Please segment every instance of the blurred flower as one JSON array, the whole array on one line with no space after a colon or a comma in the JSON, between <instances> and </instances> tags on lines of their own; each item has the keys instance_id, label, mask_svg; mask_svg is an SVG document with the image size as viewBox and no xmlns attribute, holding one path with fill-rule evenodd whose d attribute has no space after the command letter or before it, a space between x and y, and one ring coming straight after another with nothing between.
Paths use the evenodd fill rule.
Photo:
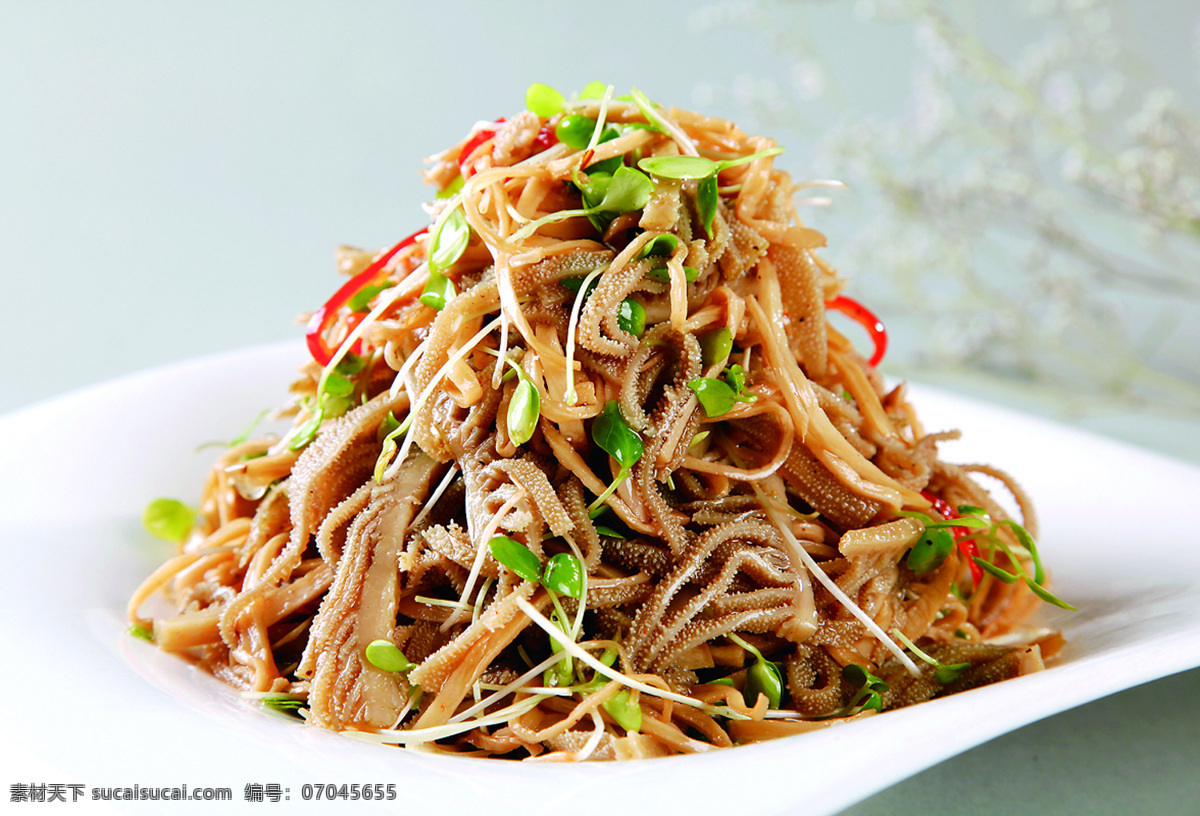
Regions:
<instances>
[{"instance_id":1,"label":"blurred flower","mask_svg":"<svg viewBox=\"0 0 1200 816\"><path fill-rule=\"evenodd\" d=\"M887 118L838 76L805 14L812 8L828 13L829 3L766 1L738 5L737 24L762 30L790 68L791 83L742 74L732 80L734 99L781 140L810 133L814 105L836 109L814 144L820 175L840 174L872 216L843 224L846 201L821 216L821 227L832 234L830 257L847 270L851 288L902 329L891 364L925 375L971 369L1039 385L1080 408L1092 404L1163 407L1200 413L1200 114L1174 87L1197 75L1156 78L1131 44L1131 9L1114 0L1032 0L1019 4L948 5L921 0L846 0L847 26L889 27L913 44L908 103L900 114ZM1200 15L1173 30L1190 31L1200 66ZM727 5L712 18L728 25L735 20ZM853 48L856 36L835 42L840 51Z\"/></svg>"}]
</instances>

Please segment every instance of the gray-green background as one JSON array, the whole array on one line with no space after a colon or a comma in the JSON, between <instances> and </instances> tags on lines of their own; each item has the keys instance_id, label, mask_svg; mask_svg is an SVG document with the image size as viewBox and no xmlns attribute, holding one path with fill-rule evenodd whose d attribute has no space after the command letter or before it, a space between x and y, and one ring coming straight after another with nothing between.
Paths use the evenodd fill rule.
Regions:
<instances>
[{"instance_id":1,"label":"gray-green background","mask_svg":"<svg viewBox=\"0 0 1200 816\"><path fill-rule=\"evenodd\" d=\"M458 140L474 122L517 111L528 83L542 80L569 92L594 79L642 88L654 99L759 126L789 147L781 163L799 177L856 177L820 137L850 113L895 117L903 108L916 55L912 28L873 21L871 3L707 4L609 1L602 3L304 3L0 2L0 346L4 351L0 411L15 409L78 387L181 358L297 336L296 315L319 305L334 290L333 247L342 243L379 247L423 224L420 159ZM949 760L848 810L853 814L937 812L1191 813L1200 794L1194 761L1200 754L1200 671L1191 671L1058 715ZM967 368L948 369L940 381L1200 461L1200 421L1185 397L1168 406L1109 398L1080 407L1038 382ZM1200 78L1200 13L1188 1L1139 3L1125 35L1146 64L1194 105ZM830 257L855 240L850 217L880 218L869 179L838 195L834 213L815 212L807 220L830 234ZM1040 34L1037 20L1007 25L992 6L982 17L1002 47L1018 48ZM805 62L787 58L790 38L823 54L826 85L835 77L841 97L817 94ZM1186 333L1162 341L1162 366L1195 378L1198 357ZM892 374L930 372L910 350L925 338L900 340ZM1192 306L1181 300L1175 324L1191 322ZM904 311L873 303L903 326ZM950 4L949 11L978 14L971 4ZM1133 319L1162 305L1149 301Z\"/></svg>"}]
</instances>

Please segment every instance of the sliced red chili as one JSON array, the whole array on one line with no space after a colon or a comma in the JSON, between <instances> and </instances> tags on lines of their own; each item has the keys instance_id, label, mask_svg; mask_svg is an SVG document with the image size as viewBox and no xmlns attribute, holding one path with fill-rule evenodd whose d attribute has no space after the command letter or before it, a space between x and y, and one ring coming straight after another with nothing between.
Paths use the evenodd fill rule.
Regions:
<instances>
[{"instance_id":1,"label":"sliced red chili","mask_svg":"<svg viewBox=\"0 0 1200 816\"><path fill-rule=\"evenodd\" d=\"M336 319L341 308L360 291L367 286L377 283L384 275L384 269L389 261L399 252L412 244L428 231L427 227L417 231L378 256L361 272L355 275L339 288L329 300L311 316L306 327L306 341L313 358L322 366L328 365L337 348L329 346L326 335ZM357 320L350 327L357 325Z\"/></svg>"},{"instance_id":2,"label":"sliced red chili","mask_svg":"<svg viewBox=\"0 0 1200 816\"><path fill-rule=\"evenodd\" d=\"M855 300L846 296L840 295L826 302L826 309L832 309L843 313L863 326L869 333L874 345L874 351L868 362L872 366L876 366L883 358L887 348L887 332L883 323L871 311Z\"/></svg>"},{"instance_id":3,"label":"sliced red chili","mask_svg":"<svg viewBox=\"0 0 1200 816\"><path fill-rule=\"evenodd\" d=\"M969 529L964 527L955 527L950 530L957 540L956 544L961 553L967 557L967 562L973 579L973 583L977 585L983 577L983 569L973 560L980 555L975 540L961 540L970 533ZM943 499L928 491L921 491L921 495L930 501L934 510L947 520L962 517L959 513L955 510Z\"/></svg>"},{"instance_id":4,"label":"sliced red chili","mask_svg":"<svg viewBox=\"0 0 1200 816\"><path fill-rule=\"evenodd\" d=\"M533 142L534 152L539 153L557 144L559 140L555 128L546 123L541 126Z\"/></svg>"},{"instance_id":5,"label":"sliced red chili","mask_svg":"<svg viewBox=\"0 0 1200 816\"><path fill-rule=\"evenodd\" d=\"M465 143L459 154L457 161L464 178L468 178L473 174L473 170L464 164L480 145L494 137L501 124L505 123L505 118L501 117L493 123L481 126L474 136Z\"/></svg>"}]
</instances>

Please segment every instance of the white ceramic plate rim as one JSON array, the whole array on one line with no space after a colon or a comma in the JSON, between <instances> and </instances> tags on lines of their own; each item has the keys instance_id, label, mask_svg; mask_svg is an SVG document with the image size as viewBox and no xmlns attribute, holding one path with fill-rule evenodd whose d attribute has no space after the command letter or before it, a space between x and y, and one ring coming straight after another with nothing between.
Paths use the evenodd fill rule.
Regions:
<instances>
[{"instance_id":1,"label":"white ceramic plate rim","mask_svg":"<svg viewBox=\"0 0 1200 816\"><path fill-rule=\"evenodd\" d=\"M304 810L300 788L305 782L396 783L403 799L385 806L427 813L467 811L483 795L490 813L550 813L579 802L618 804L635 792L639 810L692 814L742 805L752 795L764 813L829 814L959 752L1020 726L1128 687L1200 665L1200 565L1193 535L1171 519L1200 495L1200 470L1166 457L929 388L913 388L913 399L928 429L963 427L967 440L942 448L950 461L988 460L1017 473L1038 500L1043 527L1041 545L1060 594L1077 602L1082 612L1047 614L1047 623L1064 628L1071 642L1063 661L1046 672L806 736L703 755L637 763L554 766L451 758L380 748L295 725L246 706L233 692L183 663L123 634L124 598L163 554L147 542L137 520L144 502L158 495L195 496L211 455L192 453L198 442L230 436L263 407L277 403L303 357L303 349L291 342L196 359L101 384L0 417L0 535L20 556L0 580L0 631L21 663L0 675L4 699L25 701L0 720L14 781L52 776L99 785L211 784L232 787L237 801L246 782L280 783L289 790L291 810ZM1152 540L1159 559L1131 556L1141 541ZM374 810L380 803L359 801L356 808Z\"/></svg>"}]
</instances>

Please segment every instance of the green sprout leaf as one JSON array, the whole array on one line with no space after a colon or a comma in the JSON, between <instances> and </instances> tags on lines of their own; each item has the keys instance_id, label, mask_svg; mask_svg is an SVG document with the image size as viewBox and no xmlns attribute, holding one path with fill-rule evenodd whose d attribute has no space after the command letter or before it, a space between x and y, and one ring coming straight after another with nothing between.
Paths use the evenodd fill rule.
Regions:
<instances>
[{"instance_id":1,"label":"green sprout leaf","mask_svg":"<svg viewBox=\"0 0 1200 816\"><path fill-rule=\"evenodd\" d=\"M548 668L543 674L543 683L549 687L564 687L572 685L574 679L574 661L570 655L565 655L562 659ZM552 623L561 631L569 636L569 632L565 621L559 614L558 608L552 609L549 616ZM563 652L564 648L557 640L550 638L550 647L552 654L558 654Z\"/></svg>"},{"instance_id":2,"label":"green sprout leaf","mask_svg":"<svg viewBox=\"0 0 1200 816\"><path fill-rule=\"evenodd\" d=\"M460 173L444 188L437 192L436 197L438 200L451 198L461 190L465 183L465 179Z\"/></svg>"},{"instance_id":3,"label":"green sprout leaf","mask_svg":"<svg viewBox=\"0 0 1200 816\"><path fill-rule=\"evenodd\" d=\"M551 87L542 83L532 83L527 90L525 100L526 107L541 118L546 119L552 117L562 111L565 100L563 94Z\"/></svg>"},{"instance_id":4,"label":"green sprout leaf","mask_svg":"<svg viewBox=\"0 0 1200 816\"><path fill-rule=\"evenodd\" d=\"M456 206L440 218L430 239L428 264L431 272L442 272L449 268L461 257L470 240L471 230L460 207Z\"/></svg>"},{"instance_id":5,"label":"green sprout leaf","mask_svg":"<svg viewBox=\"0 0 1200 816\"><path fill-rule=\"evenodd\" d=\"M142 522L147 531L158 538L181 544L188 536L195 522L198 511L178 500L169 498L158 498L149 503L142 513Z\"/></svg>"},{"instance_id":6,"label":"green sprout leaf","mask_svg":"<svg viewBox=\"0 0 1200 816\"><path fill-rule=\"evenodd\" d=\"M910 651L920 659L935 668L934 676L939 683L946 684L950 683L957 679L966 669L970 668L971 664L967 663L944 664L929 655L918 647L898 628L892 628L892 635L898 640Z\"/></svg>"},{"instance_id":7,"label":"green sprout leaf","mask_svg":"<svg viewBox=\"0 0 1200 816\"><path fill-rule=\"evenodd\" d=\"M579 293L586 276L574 276L576 277L565 278L560 280L560 284L565 288L574 293ZM601 277L595 277L589 285L587 290L583 295L585 302L599 284Z\"/></svg>"},{"instance_id":8,"label":"green sprout leaf","mask_svg":"<svg viewBox=\"0 0 1200 816\"><path fill-rule=\"evenodd\" d=\"M531 439L537 427L540 414L540 395L534 383L526 377L522 377L515 390L508 406L507 417L508 435L516 446L523 445Z\"/></svg>"},{"instance_id":9,"label":"green sprout leaf","mask_svg":"<svg viewBox=\"0 0 1200 816\"><path fill-rule=\"evenodd\" d=\"M446 304L456 296L456 290L452 281L442 274L431 269L428 279L422 293L418 298L421 303L434 309L440 311L445 308Z\"/></svg>"},{"instance_id":10,"label":"green sprout leaf","mask_svg":"<svg viewBox=\"0 0 1200 816\"><path fill-rule=\"evenodd\" d=\"M677 235L669 233L662 233L645 244L635 258L637 260L652 256L669 256L673 254L678 246L679 242Z\"/></svg>"},{"instance_id":11,"label":"green sprout leaf","mask_svg":"<svg viewBox=\"0 0 1200 816\"><path fill-rule=\"evenodd\" d=\"M401 650L388 640L384 639L379 639L371 642L365 649L365 657L370 664L383 671L392 672L407 672L416 667L405 656Z\"/></svg>"},{"instance_id":12,"label":"green sprout leaf","mask_svg":"<svg viewBox=\"0 0 1200 816\"><path fill-rule=\"evenodd\" d=\"M259 702L266 708L279 712L291 715L296 715L300 709L309 707L307 701L283 696L277 697L266 697L260 698Z\"/></svg>"},{"instance_id":13,"label":"green sprout leaf","mask_svg":"<svg viewBox=\"0 0 1200 816\"><path fill-rule=\"evenodd\" d=\"M637 301L631 298L626 298L619 307L617 321L620 328L635 337L641 337L645 330L646 318L645 308Z\"/></svg>"},{"instance_id":14,"label":"green sprout leaf","mask_svg":"<svg viewBox=\"0 0 1200 816\"><path fill-rule=\"evenodd\" d=\"M660 178L682 180L704 180L715 176L724 169L783 152L783 148L777 147L738 158L719 161L697 156L660 156L644 158L638 162L638 168Z\"/></svg>"},{"instance_id":15,"label":"green sprout leaf","mask_svg":"<svg viewBox=\"0 0 1200 816\"><path fill-rule=\"evenodd\" d=\"M603 709L623 728L628 732L637 732L642 727L642 711L639 705L632 703L630 699L630 690L622 687L613 697L601 704Z\"/></svg>"},{"instance_id":16,"label":"green sprout leaf","mask_svg":"<svg viewBox=\"0 0 1200 816\"><path fill-rule=\"evenodd\" d=\"M537 556L525 545L509 537L500 535L492 538L489 542L489 550L497 561L519 577L536 582L541 580L541 563Z\"/></svg>"},{"instance_id":17,"label":"green sprout leaf","mask_svg":"<svg viewBox=\"0 0 1200 816\"><path fill-rule=\"evenodd\" d=\"M666 283L670 283L670 275L667 267L658 267L647 272L647 276L658 281ZM699 274L698 270L690 266L685 265L683 268L685 275L685 279L688 284L692 283L698 278Z\"/></svg>"},{"instance_id":18,"label":"green sprout leaf","mask_svg":"<svg viewBox=\"0 0 1200 816\"><path fill-rule=\"evenodd\" d=\"M347 305L350 311L356 313L366 313L370 311L370 303L381 292L394 286L395 282L385 281L384 283L376 285L367 285L347 301Z\"/></svg>"},{"instance_id":19,"label":"green sprout leaf","mask_svg":"<svg viewBox=\"0 0 1200 816\"><path fill-rule=\"evenodd\" d=\"M601 212L609 212L619 214L639 210L646 206L654 189L653 183L646 175L631 167L621 166L613 174L600 202L593 210Z\"/></svg>"},{"instance_id":20,"label":"green sprout leaf","mask_svg":"<svg viewBox=\"0 0 1200 816\"><path fill-rule=\"evenodd\" d=\"M707 367L724 362L729 356L732 351L733 337L731 330L727 327L723 327L708 333L700 340L703 358L703 365ZM735 387L735 391L741 389Z\"/></svg>"},{"instance_id":21,"label":"green sprout leaf","mask_svg":"<svg viewBox=\"0 0 1200 816\"><path fill-rule=\"evenodd\" d=\"M971 663L957 663L955 664L944 664L939 666L935 671L934 675L936 680L943 685L954 682L966 669L970 668Z\"/></svg>"},{"instance_id":22,"label":"green sprout leaf","mask_svg":"<svg viewBox=\"0 0 1200 816\"><path fill-rule=\"evenodd\" d=\"M138 625L131 625L127 631L130 635L139 638L148 642L153 642L153 631L146 627Z\"/></svg>"},{"instance_id":23,"label":"green sprout leaf","mask_svg":"<svg viewBox=\"0 0 1200 816\"><path fill-rule=\"evenodd\" d=\"M752 394L740 394L726 382L715 378L695 378L687 383L688 387L695 393L698 401L706 416L710 418L716 418L726 415L738 402L752 402L756 400L756 396Z\"/></svg>"},{"instance_id":24,"label":"green sprout leaf","mask_svg":"<svg viewBox=\"0 0 1200 816\"><path fill-rule=\"evenodd\" d=\"M581 562L573 554L564 552L552 556L547 563L542 578L542 584L558 593L579 599L583 591L583 568Z\"/></svg>"},{"instance_id":25,"label":"green sprout leaf","mask_svg":"<svg viewBox=\"0 0 1200 816\"><path fill-rule=\"evenodd\" d=\"M713 225L719 202L718 179L715 173L697 182L697 207L701 222L708 237L713 237Z\"/></svg>"},{"instance_id":26,"label":"green sprout leaf","mask_svg":"<svg viewBox=\"0 0 1200 816\"><path fill-rule=\"evenodd\" d=\"M747 705L754 706L760 693L767 696L769 708L778 709L782 700L784 683L781 670L776 663L760 658L748 669L745 688L743 692Z\"/></svg>"},{"instance_id":27,"label":"green sprout leaf","mask_svg":"<svg viewBox=\"0 0 1200 816\"><path fill-rule=\"evenodd\" d=\"M366 357L350 352L344 355L334 368L335 372L345 377L351 377L366 369L367 361Z\"/></svg>"},{"instance_id":28,"label":"green sprout leaf","mask_svg":"<svg viewBox=\"0 0 1200 816\"><path fill-rule=\"evenodd\" d=\"M933 527L925 530L920 538L909 551L906 562L910 570L916 575L923 575L933 571L941 566L954 547L954 537L948 529L939 527Z\"/></svg>"},{"instance_id":29,"label":"green sprout leaf","mask_svg":"<svg viewBox=\"0 0 1200 816\"><path fill-rule=\"evenodd\" d=\"M602 99L607 89L607 85L599 81L591 81L584 86L579 95L579 99Z\"/></svg>"},{"instance_id":30,"label":"green sprout leaf","mask_svg":"<svg viewBox=\"0 0 1200 816\"><path fill-rule=\"evenodd\" d=\"M725 382L736 391L740 396L745 389L746 376L743 367L739 364L734 364L728 367L725 376Z\"/></svg>"},{"instance_id":31,"label":"green sprout leaf","mask_svg":"<svg viewBox=\"0 0 1200 816\"><path fill-rule=\"evenodd\" d=\"M663 179L687 180L696 180L703 179L716 174L719 168L718 163L705 157L677 155L675 156L660 156L644 158L638 162L638 167L646 172Z\"/></svg>"},{"instance_id":32,"label":"green sprout leaf","mask_svg":"<svg viewBox=\"0 0 1200 816\"><path fill-rule=\"evenodd\" d=\"M596 162L594 162L587 166L586 172L589 176L593 174L602 174L610 176L620 167L624 164L624 156L618 155ZM618 138L620 134L616 129L611 128L607 128L597 141L597 145Z\"/></svg>"},{"instance_id":33,"label":"green sprout leaf","mask_svg":"<svg viewBox=\"0 0 1200 816\"><path fill-rule=\"evenodd\" d=\"M560 210L548 214L526 224L512 235L512 240L522 240L544 225L582 216L588 217L599 231L606 228L611 216L642 209L648 203L655 186L650 178L636 169L622 165L610 176L600 172L589 174L586 179L577 176L575 183L580 190L584 208L573 210Z\"/></svg>"},{"instance_id":34,"label":"green sprout leaf","mask_svg":"<svg viewBox=\"0 0 1200 816\"><path fill-rule=\"evenodd\" d=\"M613 400L607 402L601 413L592 421L592 440L603 450L615 459L623 471L629 471L640 459L644 451L644 444L640 436L625 421L620 411L617 401Z\"/></svg>"},{"instance_id":35,"label":"green sprout leaf","mask_svg":"<svg viewBox=\"0 0 1200 816\"><path fill-rule=\"evenodd\" d=\"M632 468L642 456L644 451L644 444L640 436L623 420L618 403L614 400L607 403L602 411L592 422L591 434L594 442L617 461L620 467L618 475L602 494L589 507L589 513L594 513L604 504L623 480L627 478Z\"/></svg>"},{"instance_id":36,"label":"green sprout leaf","mask_svg":"<svg viewBox=\"0 0 1200 816\"><path fill-rule=\"evenodd\" d=\"M378 441L382 441L393 433L396 429L400 427L400 422L395 416L393 411L390 410L378 427L376 436Z\"/></svg>"},{"instance_id":37,"label":"green sprout leaf","mask_svg":"<svg viewBox=\"0 0 1200 816\"><path fill-rule=\"evenodd\" d=\"M872 709L878 712L882 711L883 705L882 694L889 690L888 684L870 672L863 666L856 664L847 664L842 671L843 678L858 690L850 702L851 713L856 713L856 710Z\"/></svg>"},{"instance_id":38,"label":"green sprout leaf","mask_svg":"<svg viewBox=\"0 0 1200 816\"><path fill-rule=\"evenodd\" d=\"M351 379L340 374L335 370L326 377L324 385L324 392L332 397L347 397L354 393L355 385Z\"/></svg>"}]
</instances>

